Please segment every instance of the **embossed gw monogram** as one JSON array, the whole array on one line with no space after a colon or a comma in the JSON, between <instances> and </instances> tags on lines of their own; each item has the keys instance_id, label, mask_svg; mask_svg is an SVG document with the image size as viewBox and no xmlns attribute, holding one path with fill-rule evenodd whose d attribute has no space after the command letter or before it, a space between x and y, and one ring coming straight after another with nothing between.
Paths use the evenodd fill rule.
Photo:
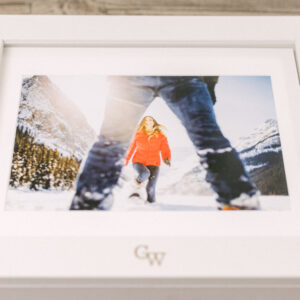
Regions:
<instances>
[{"instance_id":1,"label":"embossed gw monogram","mask_svg":"<svg viewBox=\"0 0 300 300\"><path fill-rule=\"evenodd\" d=\"M135 248L134 253L135 257L139 259L147 260L148 261L150 266L156 265L161 266L166 255L166 253L165 252L151 251L149 250L149 246L145 245L140 245Z\"/></svg>"}]
</instances>

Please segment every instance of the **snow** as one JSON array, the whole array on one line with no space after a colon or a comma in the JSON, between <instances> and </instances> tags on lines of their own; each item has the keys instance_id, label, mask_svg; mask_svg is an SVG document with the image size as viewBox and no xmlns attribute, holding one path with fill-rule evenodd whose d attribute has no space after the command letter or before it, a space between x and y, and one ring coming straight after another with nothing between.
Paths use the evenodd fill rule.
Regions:
<instances>
[{"instance_id":1,"label":"snow","mask_svg":"<svg viewBox=\"0 0 300 300\"><path fill-rule=\"evenodd\" d=\"M125 190L123 193L116 195L112 209L112 211L216 211L216 203L213 196L195 196L173 195L157 195L157 203L144 203L144 201L136 201L128 198ZM74 193L74 191L62 192L28 192L9 189L7 193L7 200L5 209L11 211L65 211L69 209ZM262 210L277 211L289 210L289 196L261 196L260 199Z\"/></svg>"},{"instance_id":2,"label":"snow","mask_svg":"<svg viewBox=\"0 0 300 300\"><path fill-rule=\"evenodd\" d=\"M263 167L267 165L267 163L262 163L264 164L261 164L253 166L250 165L246 166L246 170L249 172L255 169Z\"/></svg>"},{"instance_id":3,"label":"snow","mask_svg":"<svg viewBox=\"0 0 300 300\"><path fill-rule=\"evenodd\" d=\"M66 192L59 192L53 191L49 192L43 191L25 191L13 189L8 189L7 194L5 210L16 211L63 211L67 210L71 202L74 192L70 191Z\"/></svg>"},{"instance_id":4,"label":"snow","mask_svg":"<svg viewBox=\"0 0 300 300\"><path fill-rule=\"evenodd\" d=\"M274 151L278 152L282 148L279 146L279 150L271 146L273 145L280 145L279 131L277 121L273 119L268 119L251 133L250 135L242 137L232 143L236 149L240 152L246 149L254 147L257 149L250 155L255 155L264 151L268 151L270 148Z\"/></svg>"}]
</instances>

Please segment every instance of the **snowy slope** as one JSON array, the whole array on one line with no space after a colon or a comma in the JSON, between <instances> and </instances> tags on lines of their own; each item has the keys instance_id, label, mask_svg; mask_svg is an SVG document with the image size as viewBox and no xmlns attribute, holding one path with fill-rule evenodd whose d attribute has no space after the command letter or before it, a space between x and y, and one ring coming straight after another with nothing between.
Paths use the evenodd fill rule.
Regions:
<instances>
[{"instance_id":1,"label":"snowy slope","mask_svg":"<svg viewBox=\"0 0 300 300\"><path fill-rule=\"evenodd\" d=\"M131 197L129 200L123 192L123 193L114 196L114 203L112 207L112 211L196 211L217 211L216 204L213 196L190 196L182 195L162 196L158 197L157 202L152 204L148 203L133 201ZM60 192L44 192L20 191L12 189L9 189L7 193L7 200L5 206L5 210L12 211L65 211L69 210L74 192L70 191ZM261 209L269 211L278 211L289 210L290 206L288 198L285 196L262 196L260 199Z\"/></svg>"},{"instance_id":2,"label":"snowy slope","mask_svg":"<svg viewBox=\"0 0 300 300\"><path fill-rule=\"evenodd\" d=\"M73 155L79 160L85 155L91 144L95 140L96 136L94 131L87 122L84 116L76 106L51 82L47 76L34 76L23 79L17 126L21 131L27 131L33 137L36 143L43 144L49 148L58 150L64 156L69 156Z\"/></svg>"},{"instance_id":3,"label":"snowy slope","mask_svg":"<svg viewBox=\"0 0 300 300\"><path fill-rule=\"evenodd\" d=\"M157 185L158 190L158 194L165 195L171 194L192 195L211 195L212 191L209 185L205 179L205 171L200 164L199 159L194 148L190 148L186 149L182 148L177 148L172 152L174 152L172 164L172 168L167 168L163 165L163 172L161 172L161 175L166 175L160 178Z\"/></svg>"}]
</instances>

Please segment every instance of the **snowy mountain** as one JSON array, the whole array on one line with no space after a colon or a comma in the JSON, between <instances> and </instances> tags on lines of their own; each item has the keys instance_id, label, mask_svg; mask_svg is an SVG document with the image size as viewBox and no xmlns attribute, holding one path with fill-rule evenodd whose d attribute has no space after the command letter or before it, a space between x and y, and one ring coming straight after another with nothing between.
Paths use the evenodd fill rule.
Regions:
<instances>
[{"instance_id":1,"label":"snowy mountain","mask_svg":"<svg viewBox=\"0 0 300 300\"><path fill-rule=\"evenodd\" d=\"M236 143L233 143L234 146L240 154L240 156L246 164L247 171L251 171L254 169L262 167L268 164L270 159L273 155L281 152L281 145L278 127L277 121L273 119L268 119L259 127L255 129L250 135L245 137L241 137Z\"/></svg>"},{"instance_id":2,"label":"snowy mountain","mask_svg":"<svg viewBox=\"0 0 300 300\"><path fill-rule=\"evenodd\" d=\"M262 194L287 195L287 187L282 154L281 145L277 121L272 119L267 119L261 126L257 128L248 136L242 137L232 144L240 154L240 157L244 163L247 171L252 179L260 190ZM194 150L187 155L179 162L174 161L173 167L166 174L167 178L161 179L160 186L158 183L158 193L163 195L170 193L174 194L197 195L209 195L213 193L205 179L205 171L200 164L198 157L195 155L195 151Z\"/></svg>"},{"instance_id":3,"label":"snowy mountain","mask_svg":"<svg viewBox=\"0 0 300 300\"><path fill-rule=\"evenodd\" d=\"M74 155L79 161L85 155L91 144L95 140L96 136L95 132L90 126L84 116L76 106L51 82L47 76L34 76L23 79L17 126L19 130L23 132L27 131L34 138L34 142L45 145L47 147L58 151L64 156L68 157Z\"/></svg>"},{"instance_id":4,"label":"snowy mountain","mask_svg":"<svg viewBox=\"0 0 300 300\"><path fill-rule=\"evenodd\" d=\"M271 195L287 195L288 192L281 145L280 136L277 121L272 119L267 119L261 126L257 128L247 137L243 137L234 145L240 153L240 156L243 161L250 176L260 190L262 194Z\"/></svg>"}]
</instances>

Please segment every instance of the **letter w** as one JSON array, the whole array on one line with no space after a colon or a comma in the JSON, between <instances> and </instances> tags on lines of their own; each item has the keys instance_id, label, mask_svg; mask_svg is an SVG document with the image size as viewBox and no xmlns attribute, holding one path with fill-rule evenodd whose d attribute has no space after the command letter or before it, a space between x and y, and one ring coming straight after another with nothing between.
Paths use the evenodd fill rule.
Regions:
<instances>
[{"instance_id":1,"label":"letter w","mask_svg":"<svg viewBox=\"0 0 300 300\"><path fill-rule=\"evenodd\" d=\"M157 263L157 265L161 265L165 256L166 253L164 252L148 252L147 254L148 260L150 264L151 265L155 265L153 264Z\"/></svg>"}]
</instances>

